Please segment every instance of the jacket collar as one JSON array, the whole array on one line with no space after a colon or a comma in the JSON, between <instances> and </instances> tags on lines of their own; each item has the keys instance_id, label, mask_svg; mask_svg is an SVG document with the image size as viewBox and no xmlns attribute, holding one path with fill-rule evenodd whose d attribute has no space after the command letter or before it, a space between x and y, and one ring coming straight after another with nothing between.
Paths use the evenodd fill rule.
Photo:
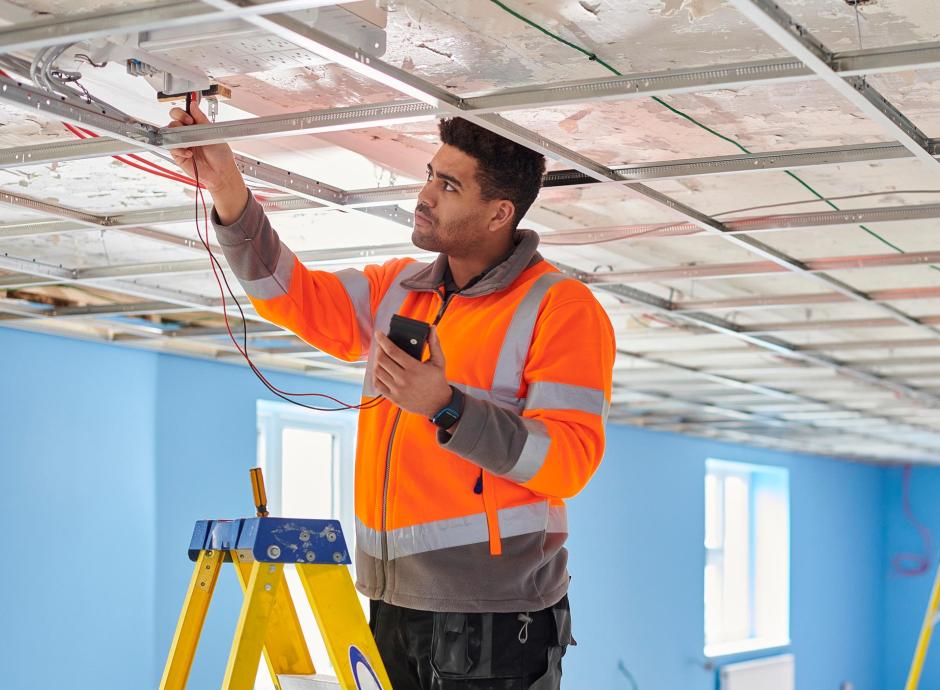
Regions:
<instances>
[{"instance_id":1,"label":"jacket collar","mask_svg":"<svg viewBox=\"0 0 940 690\"><path fill-rule=\"evenodd\" d=\"M476 297L491 294L508 288L525 269L543 260L537 251L539 236L534 230L520 229L513 234L515 249L504 261L493 268L478 282L460 294L466 297ZM448 258L446 254L440 254L435 261L419 271L413 276L400 282L401 286L414 291L436 291L443 284L445 272L448 265Z\"/></svg>"}]
</instances>

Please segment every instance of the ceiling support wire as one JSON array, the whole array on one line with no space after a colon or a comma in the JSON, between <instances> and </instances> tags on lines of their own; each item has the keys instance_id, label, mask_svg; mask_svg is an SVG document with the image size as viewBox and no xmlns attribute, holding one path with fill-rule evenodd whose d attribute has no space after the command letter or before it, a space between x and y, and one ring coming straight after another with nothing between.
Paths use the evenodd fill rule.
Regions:
<instances>
[{"instance_id":1,"label":"ceiling support wire","mask_svg":"<svg viewBox=\"0 0 940 690\"><path fill-rule=\"evenodd\" d=\"M858 41L858 46L859 50L864 50L861 27L861 14L859 6L859 0L855 0L853 3L854 12L856 24Z\"/></svg>"}]
</instances>

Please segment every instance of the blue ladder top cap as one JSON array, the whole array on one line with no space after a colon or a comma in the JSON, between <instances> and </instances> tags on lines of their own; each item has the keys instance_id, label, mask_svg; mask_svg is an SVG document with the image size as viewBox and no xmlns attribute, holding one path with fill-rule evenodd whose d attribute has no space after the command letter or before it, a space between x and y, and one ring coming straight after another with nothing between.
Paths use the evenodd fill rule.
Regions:
<instances>
[{"instance_id":1,"label":"blue ladder top cap","mask_svg":"<svg viewBox=\"0 0 940 690\"><path fill-rule=\"evenodd\" d=\"M189 549L190 560L197 560L201 551L218 550L226 552L225 560L231 561L230 550L249 551L256 562L332 565L347 565L351 563L341 524L335 520L301 519L277 517L252 517L230 520L201 520L196 522Z\"/></svg>"}]
</instances>

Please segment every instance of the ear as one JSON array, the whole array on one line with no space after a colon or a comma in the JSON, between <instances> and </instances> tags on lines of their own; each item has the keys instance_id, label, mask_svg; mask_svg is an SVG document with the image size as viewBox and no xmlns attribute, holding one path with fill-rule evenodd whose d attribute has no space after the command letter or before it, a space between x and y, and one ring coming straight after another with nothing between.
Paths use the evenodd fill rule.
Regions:
<instances>
[{"instance_id":1,"label":"ear","mask_svg":"<svg viewBox=\"0 0 940 690\"><path fill-rule=\"evenodd\" d=\"M493 202L493 206L491 218L488 229L492 232L500 231L507 227L511 227L512 222L515 215L515 205L509 200L500 200Z\"/></svg>"}]
</instances>

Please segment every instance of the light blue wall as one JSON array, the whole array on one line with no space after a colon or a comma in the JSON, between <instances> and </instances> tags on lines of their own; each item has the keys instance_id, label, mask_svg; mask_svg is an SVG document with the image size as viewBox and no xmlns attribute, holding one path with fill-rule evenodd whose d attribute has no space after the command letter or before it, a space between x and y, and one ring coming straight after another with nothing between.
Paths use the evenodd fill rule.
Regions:
<instances>
[{"instance_id":1,"label":"light blue wall","mask_svg":"<svg viewBox=\"0 0 940 690\"><path fill-rule=\"evenodd\" d=\"M608 432L608 452L597 475L585 491L570 503L572 600L575 637L581 644L570 652L567 663L570 690L631 688L616 666L621 659L643 689L713 690L716 675L703 669L703 565L704 461L708 457L786 467L790 475L791 521L791 648L797 659L797 689L838 690L842 681L853 681L855 690L881 690L881 619L882 574L885 560L881 526L882 470L874 467L768 451L625 427L612 427Z\"/></svg>"},{"instance_id":2,"label":"light blue wall","mask_svg":"<svg viewBox=\"0 0 940 690\"><path fill-rule=\"evenodd\" d=\"M12 471L13 500L0 503L3 525L14 525L9 562L25 566L4 569L0 611L23 624L0 632L0 667L13 671L0 685L15 690L34 687L36 668L43 669L46 686L111 689L156 686L191 569L184 553L196 518L248 515L252 509L246 471L255 461L255 406L257 398L271 399L245 368L0 329L0 457ZM792 534L792 635L800 689L837 690L842 680L852 680L856 690L876 690L882 667L885 552L883 470L612 426L607 456L595 480L570 506L575 635L581 644L566 659L566 690L630 687L616 669L621 658L643 689L713 690L715 675L702 669L702 527L704 462L707 457L780 465L790 469ZM218 687L240 596L232 574L227 572L209 618L190 688ZM275 384L294 390L321 388L349 401L358 395L353 387L276 374ZM63 569L52 569L28 558L38 540L52 545L41 557L63 556ZM121 568L113 578L101 575L110 558ZM126 549L132 538L140 548Z\"/></svg>"},{"instance_id":3,"label":"light blue wall","mask_svg":"<svg viewBox=\"0 0 940 690\"><path fill-rule=\"evenodd\" d=\"M902 688L906 680L936 571L940 531L940 467L916 467L911 474L910 504L914 517L932 532L933 550L930 570L921 576L905 577L887 567L884 607L885 649L884 688ZM886 511L885 528L888 558L904 553L923 554L924 547L918 531L905 516L903 506L902 469L886 470ZM940 629L935 629L931 648L926 660L919 688L926 689L940 687Z\"/></svg>"},{"instance_id":4,"label":"light blue wall","mask_svg":"<svg viewBox=\"0 0 940 690\"><path fill-rule=\"evenodd\" d=\"M157 610L154 654L162 668L192 569L185 553L197 519L245 517L254 514L248 469L256 465L256 404L258 399L277 399L244 367L166 355L159 358L156 388L156 423L157 547L160 557L157 573ZM225 571L220 579L188 687L206 690L220 686L242 596L233 573ZM348 402L358 402L359 388L351 385L316 381L303 377L267 373L274 386L293 392L325 392ZM333 408L334 402L310 400L306 403Z\"/></svg>"},{"instance_id":5,"label":"light blue wall","mask_svg":"<svg viewBox=\"0 0 940 690\"><path fill-rule=\"evenodd\" d=\"M154 399L157 357L149 353L0 329L0 465L3 469L0 517L3 533L3 563L0 574L0 687L12 690L44 688L137 688L154 677L155 544Z\"/></svg>"}]
</instances>

